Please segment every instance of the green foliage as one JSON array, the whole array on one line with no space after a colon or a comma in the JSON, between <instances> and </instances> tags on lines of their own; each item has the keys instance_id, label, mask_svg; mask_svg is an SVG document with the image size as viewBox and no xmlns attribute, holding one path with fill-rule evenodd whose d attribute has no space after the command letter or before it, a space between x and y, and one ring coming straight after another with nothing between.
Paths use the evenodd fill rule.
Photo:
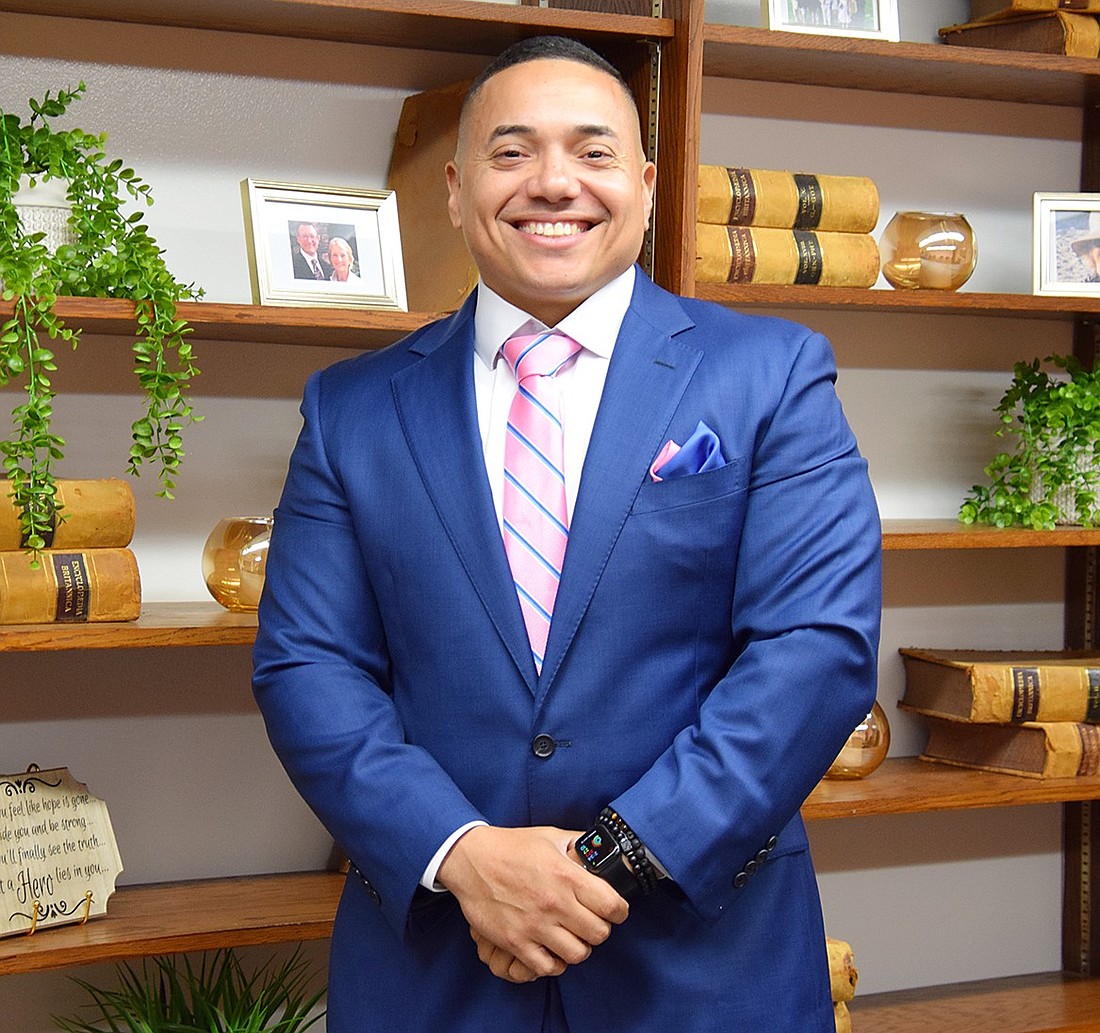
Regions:
<instances>
[{"instance_id":1,"label":"green foliage","mask_svg":"<svg viewBox=\"0 0 1100 1033\"><path fill-rule=\"evenodd\" d=\"M324 1011L311 1015L325 991L309 992L312 973L296 951L290 959L277 966L273 959L249 975L231 948L202 955L197 967L188 956L144 959L140 971L127 963L116 967L120 988L106 991L80 979L73 979L92 999L86 1006L96 1014L90 1021L53 1019L65 1033L257 1033L304 1033L324 1015Z\"/></svg>"},{"instance_id":2,"label":"green foliage","mask_svg":"<svg viewBox=\"0 0 1100 1033\"><path fill-rule=\"evenodd\" d=\"M1018 525L1038 529L1053 529L1059 512L1053 500L1056 493L1066 488L1075 500L1077 523L1090 527L1100 525L1100 493L1095 464L1100 463L1100 371L1087 371L1076 358L1053 355L1045 361L1068 374L1068 378L1043 370L1039 360L1015 363L1013 380L995 410L1001 420L995 434L1015 437L1015 451L999 453L985 470L991 483L974 486L960 508L959 519L965 523L985 523L1000 527Z\"/></svg>"},{"instance_id":3,"label":"green foliage","mask_svg":"<svg viewBox=\"0 0 1100 1033\"><path fill-rule=\"evenodd\" d=\"M201 297L201 290L178 283L165 266L163 253L149 233L141 210L127 213L125 204L152 205L150 187L119 159L109 160L104 150L105 134L95 136L77 128L62 131L49 124L86 91L83 81L73 90L29 100L30 118L24 123L17 115L0 111L0 272L4 300L13 303L13 315L0 326L0 386L22 379L27 400L13 410L14 434L0 445L4 475L11 481L11 495L20 514L23 539L35 562L53 520L61 515L55 501L54 464L63 458L64 440L51 432L53 390L49 376L56 368L54 354L44 342L57 339L75 349L80 331L66 326L53 310L58 296L125 298L136 302L137 334L133 345L134 370L144 394L144 415L133 423L128 469L135 477L146 462L156 466L161 496L171 498L182 458L182 427L201 418L193 412L186 394L192 377L197 376L185 321L176 318L176 301ZM34 183L56 179L65 180L76 244L62 246L52 256L43 243L44 233L25 233L12 200L24 175Z\"/></svg>"}]
</instances>

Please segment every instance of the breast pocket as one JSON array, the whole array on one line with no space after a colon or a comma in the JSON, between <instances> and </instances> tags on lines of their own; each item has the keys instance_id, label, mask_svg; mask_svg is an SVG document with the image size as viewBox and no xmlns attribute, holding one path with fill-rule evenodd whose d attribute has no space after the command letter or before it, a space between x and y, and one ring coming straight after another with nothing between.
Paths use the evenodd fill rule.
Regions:
<instances>
[{"instance_id":1,"label":"breast pocket","mask_svg":"<svg viewBox=\"0 0 1100 1033\"><path fill-rule=\"evenodd\" d=\"M656 482L647 479L639 492L631 511L632 515L639 515L658 511L698 505L727 498L745 491L747 486L747 464L744 457L735 457L718 469L707 472L676 477Z\"/></svg>"}]
</instances>

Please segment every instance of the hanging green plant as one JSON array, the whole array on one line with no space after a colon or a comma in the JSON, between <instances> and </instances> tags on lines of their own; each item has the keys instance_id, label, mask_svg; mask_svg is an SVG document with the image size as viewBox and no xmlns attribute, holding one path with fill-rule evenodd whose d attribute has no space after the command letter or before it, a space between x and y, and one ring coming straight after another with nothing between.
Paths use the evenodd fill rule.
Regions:
<instances>
[{"instance_id":1,"label":"hanging green plant","mask_svg":"<svg viewBox=\"0 0 1100 1033\"><path fill-rule=\"evenodd\" d=\"M984 523L999 527L1022 526L1037 529L1052 529L1058 524L1074 523L1089 527L1100 525L1100 371L1086 370L1076 358L1054 355L1044 361L1069 376L1051 374L1038 360L1015 363L1013 380L995 409L1001 419L995 434L1016 439L1015 450L1000 452L984 470L990 479L989 485L975 485L960 508L959 519L965 523Z\"/></svg>"},{"instance_id":2,"label":"hanging green plant","mask_svg":"<svg viewBox=\"0 0 1100 1033\"><path fill-rule=\"evenodd\" d=\"M130 1033L304 1033L325 1015L317 1009L326 991L310 989L314 974L297 951L280 965L271 960L250 974L231 948L202 954L196 965L187 955L145 958L139 969L127 963L116 967L119 989L105 989L80 979L72 980L92 998L87 1006L94 1014L88 1021L54 1017L59 1029L69 1033L101 1033L105 1030Z\"/></svg>"},{"instance_id":3,"label":"hanging green plant","mask_svg":"<svg viewBox=\"0 0 1100 1033\"><path fill-rule=\"evenodd\" d=\"M176 317L176 302L200 297L203 291L177 281L164 264L163 253L149 233L141 210L127 210L127 204L152 205L150 187L119 159L109 160L104 149L106 134L94 135L77 128L62 131L50 124L86 91L85 83L29 102L29 119L0 110L0 274L4 301L12 304L12 314L0 327L0 386L23 380L26 400L13 410L14 433L0 444L4 473L11 483L10 494L20 515L23 542L36 564L57 520L65 518L56 501L54 465L63 459L65 441L51 429L53 392L50 376L57 363L48 341L59 340L75 349L81 331L65 325L54 310L58 296L124 298L135 302L137 333L133 344L134 370L144 395L144 414L133 423L127 470L136 477L145 462L157 468L160 496L171 499L182 458L182 429L201 418L193 412L187 394L191 379L198 374L187 338L189 324ZM22 186L64 180L71 209L68 219L74 239L50 253L42 232L26 232L13 199Z\"/></svg>"}]
</instances>

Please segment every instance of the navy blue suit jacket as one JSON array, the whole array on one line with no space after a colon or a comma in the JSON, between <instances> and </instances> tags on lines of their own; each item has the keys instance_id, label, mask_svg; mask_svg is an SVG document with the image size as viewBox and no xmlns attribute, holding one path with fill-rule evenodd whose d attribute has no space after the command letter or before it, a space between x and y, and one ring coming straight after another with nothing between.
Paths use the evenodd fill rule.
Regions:
<instances>
[{"instance_id":1,"label":"navy blue suit jacket","mask_svg":"<svg viewBox=\"0 0 1100 1033\"><path fill-rule=\"evenodd\" d=\"M476 420L472 367L474 302L379 353L361 355L312 376L303 403L304 424L276 515L255 652L255 691L274 746L296 785L353 861L332 943L329 1031L539 1031L546 984L516 986L495 979L481 963L454 898L417 891L418 878L447 834L473 818L505 826L587 827L602 806L613 803L671 874L589 958L560 977L561 1001L577 1031L614 1014L616 1028L634 1033L772 1028L827 1033L833 1026L819 902L798 807L874 700L880 601L880 531L865 466L834 392L835 364L825 338L795 324L671 296L639 273L609 370L581 481L542 674L536 676L494 511ZM725 464L719 469L653 483L647 470L666 439L684 442L702 419L719 435ZM531 749L538 735L554 740L548 757Z\"/></svg>"}]
</instances>

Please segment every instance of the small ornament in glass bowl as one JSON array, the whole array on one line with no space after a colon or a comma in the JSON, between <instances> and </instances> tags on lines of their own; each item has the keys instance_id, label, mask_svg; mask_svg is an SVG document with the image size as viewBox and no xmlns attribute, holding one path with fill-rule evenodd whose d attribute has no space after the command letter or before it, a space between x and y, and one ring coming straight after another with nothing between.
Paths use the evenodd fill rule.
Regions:
<instances>
[{"instance_id":1,"label":"small ornament in glass bowl","mask_svg":"<svg viewBox=\"0 0 1100 1033\"><path fill-rule=\"evenodd\" d=\"M973 273L977 260L977 249L972 228L963 214L947 212L900 211L894 215L882 233L879 243L883 276L895 289L928 289L952 291L961 287Z\"/></svg>"},{"instance_id":2,"label":"small ornament in glass bowl","mask_svg":"<svg viewBox=\"0 0 1100 1033\"><path fill-rule=\"evenodd\" d=\"M268 547L274 519L270 517L233 517L220 520L205 542L202 560L203 576L208 589L217 602L231 611L240 612L253 612L257 610L263 586Z\"/></svg>"},{"instance_id":3,"label":"small ornament in glass bowl","mask_svg":"<svg viewBox=\"0 0 1100 1033\"><path fill-rule=\"evenodd\" d=\"M865 777L877 769L886 758L890 743L890 729L886 713L876 700L871 711L852 733L824 777L828 779L857 779Z\"/></svg>"}]
</instances>

